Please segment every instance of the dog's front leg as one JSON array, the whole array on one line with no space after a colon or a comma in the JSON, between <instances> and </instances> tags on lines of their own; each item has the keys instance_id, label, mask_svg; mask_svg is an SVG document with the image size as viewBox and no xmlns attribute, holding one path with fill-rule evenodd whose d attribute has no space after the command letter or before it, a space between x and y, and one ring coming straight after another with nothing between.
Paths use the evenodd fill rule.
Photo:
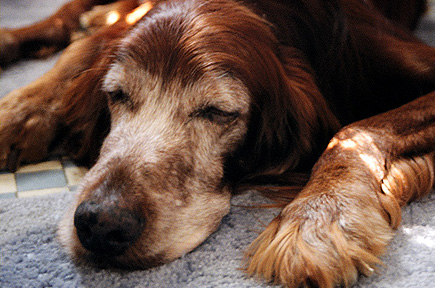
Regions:
<instances>
[{"instance_id":1,"label":"dog's front leg","mask_svg":"<svg viewBox=\"0 0 435 288\"><path fill-rule=\"evenodd\" d=\"M80 25L79 21L81 14L89 10L96 5L103 4L113 1L107 0L72 0L64 5L55 13L46 19L32 25L26 27L15 29L8 29L0 28L0 65L9 64L23 57L39 57L46 56L67 46L71 40L71 34L75 31L79 29Z\"/></svg>"},{"instance_id":2,"label":"dog's front leg","mask_svg":"<svg viewBox=\"0 0 435 288\"><path fill-rule=\"evenodd\" d=\"M40 78L25 87L17 89L4 96L0 101L0 169L8 168L9 170L14 171L20 162L31 162L38 161L46 157L50 144L54 138L60 123L60 118L57 112L61 107L60 97L65 83L61 74L57 73L60 67L55 67Z\"/></svg>"},{"instance_id":3,"label":"dog's front leg","mask_svg":"<svg viewBox=\"0 0 435 288\"><path fill-rule=\"evenodd\" d=\"M53 138L57 120L52 111L56 109L55 107L48 107L35 98L30 98L23 96L22 91L17 90L7 96L0 101L0 169L7 168L12 171L16 170L18 164L21 160L32 161L36 161L41 159L46 156L49 144ZM46 100L51 101L51 99Z\"/></svg>"},{"instance_id":4,"label":"dog's front leg","mask_svg":"<svg viewBox=\"0 0 435 288\"><path fill-rule=\"evenodd\" d=\"M399 225L401 216L399 207L411 199L428 193L434 185L435 115L435 92L397 109L353 124L344 128L334 137L314 168L310 180L299 196L284 208L252 245L247 253L249 260L247 268L248 273L292 287L308 286L331 287L338 285L350 286L357 278L358 272L369 276L380 262L379 258L393 235L393 229Z\"/></svg>"},{"instance_id":5,"label":"dog's front leg","mask_svg":"<svg viewBox=\"0 0 435 288\"><path fill-rule=\"evenodd\" d=\"M27 86L13 91L0 100L0 169L7 168L12 171L16 169L20 162L29 162L38 161L46 157L50 147L54 140L66 140L69 152L76 158L92 157L89 150L98 148L108 128L100 125L109 125L107 116L103 115L107 106L105 95L99 90L99 86L112 58L107 57L119 37L129 27L122 23L109 27L89 37L75 42L67 48L53 68L41 77ZM92 147L93 143L97 143L96 147Z\"/></svg>"}]
</instances>

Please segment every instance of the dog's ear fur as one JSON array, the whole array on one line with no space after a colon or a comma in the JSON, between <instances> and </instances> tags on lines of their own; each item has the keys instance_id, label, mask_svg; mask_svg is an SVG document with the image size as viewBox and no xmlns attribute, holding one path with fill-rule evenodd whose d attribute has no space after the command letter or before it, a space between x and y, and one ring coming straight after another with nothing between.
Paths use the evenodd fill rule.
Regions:
<instances>
[{"instance_id":1,"label":"dog's ear fur","mask_svg":"<svg viewBox=\"0 0 435 288\"><path fill-rule=\"evenodd\" d=\"M282 175L293 169L308 170L326 146L331 137L338 131L341 125L328 106L316 84L315 74L301 52L294 48L280 46L274 54L270 51L262 58L267 60L262 61L268 66L258 68L255 81L249 86L253 99L251 120L246 141L239 151L237 156L242 161L241 165L247 168L247 175L252 181L252 177L259 179L265 177L269 181L277 177L282 181ZM293 181L289 179L289 184Z\"/></svg>"},{"instance_id":2,"label":"dog's ear fur","mask_svg":"<svg viewBox=\"0 0 435 288\"><path fill-rule=\"evenodd\" d=\"M90 41L100 45L86 45L88 42L74 43L67 49L74 49L78 50L63 55L69 55L61 61L71 62L70 67L76 67L75 63L79 61L81 69L71 76L70 82L64 91L60 91L64 94L62 105L58 112L62 117L65 131L61 132L67 150L71 157L82 162L90 166L94 164L97 159L102 142L109 132L110 126L110 114L108 108L107 97L101 89L102 81L110 66L114 59L111 55L117 47L119 39L129 27L121 22L104 29L84 40L78 41Z\"/></svg>"}]
</instances>

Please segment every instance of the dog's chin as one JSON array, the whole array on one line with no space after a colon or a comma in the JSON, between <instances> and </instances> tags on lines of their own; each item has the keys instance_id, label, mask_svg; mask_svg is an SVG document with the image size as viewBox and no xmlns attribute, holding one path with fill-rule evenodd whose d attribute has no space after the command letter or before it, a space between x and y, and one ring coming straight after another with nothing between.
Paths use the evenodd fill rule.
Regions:
<instances>
[{"instance_id":1,"label":"dog's chin","mask_svg":"<svg viewBox=\"0 0 435 288\"><path fill-rule=\"evenodd\" d=\"M146 257L138 258L129 256L128 253L117 256L99 254L88 251L82 247L73 251L69 255L73 261L77 266L86 266L95 268L100 269L105 269L128 270L143 270L148 269L168 263L176 259L169 260L169 259L164 260L165 257L162 255L158 255Z\"/></svg>"},{"instance_id":2,"label":"dog's chin","mask_svg":"<svg viewBox=\"0 0 435 288\"><path fill-rule=\"evenodd\" d=\"M147 269L162 265L173 261L192 251L204 241L214 230L209 233L205 233L193 241L188 242L185 246L175 250L172 249L168 250L170 251L147 255L141 255L142 252L139 245L134 245L119 255L100 254L89 251L82 246L73 227L65 225L65 222L72 222L66 216L61 222L58 229L58 240L72 260L78 265L88 265L100 269L112 269L135 270L140 270Z\"/></svg>"}]
</instances>

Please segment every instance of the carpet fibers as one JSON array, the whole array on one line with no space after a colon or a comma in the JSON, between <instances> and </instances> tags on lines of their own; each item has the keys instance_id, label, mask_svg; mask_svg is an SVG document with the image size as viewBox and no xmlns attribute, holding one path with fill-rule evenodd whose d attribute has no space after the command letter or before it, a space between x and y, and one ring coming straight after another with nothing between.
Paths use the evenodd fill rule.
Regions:
<instances>
[{"instance_id":1,"label":"carpet fibers","mask_svg":"<svg viewBox=\"0 0 435 288\"><path fill-rule=\"evenodd\" d=\"M0 288L26 287L151 287L273 287L247 277L240 269L243 262L243 252L278 211L271 209L249 209L242 206L258 203L264 203L265 199L254 192L249 192L233 197L231 213L225 217L218 231L212 235L194 251L171 263L153 269L140 271L103 270L73 263L59 245L56 239L57 224L76 194L67 190L71 185L68 182L64 192L40 197L0 199ZM386 253L382 258L385 265L378 268L378 273L369 278L361 277L356 287L401 287L415 287L424 288L435 287L435 192L403 209L403 221ZM43 18L54 12L65 0L2 0L0 4L0 27L19 27ZM58 55L45 60L29 60L20 62L2 71L0 77L0 98L12 90L33 81L53 66ZM435 47L435 0L431 0L431 9L417 31L417 35ZM20 186L11 190L3 189L13 197L20 196ZM27 187L26 191L38 188L43 180L38 175L32 187ZM13 178L19 180L16 175L6 175L1 178Z\"/></svg>"},{"instance_id":2,"label":"carpet fibers","mask_svg":"<svg viewBox=\"0 0 435 288\"><path fill-rule=\"evenodd\" d=\"M145 271L132 271L104 270L81 265L75 265L64 252L56 240L56 225L76 193L70 192L53 195L19 199L7 199L0 201L0 245L1 249L0 268L0 287L163 287L270 287L247 277L240 269L243 258L243 252L263 227L278 211L271 209L259 209L245 208L241 206L264 202L266 200L252 191L233 197L231 213L224 218L218 231L192 252L169 264ZM403 222L382 260L386 263L384 267L379 267L379 273L369 278L362 277L355 287L432 287L435 282L435 214L433 213L435 205L435 193L403 209Z\"/></svg>"}]
</instances>

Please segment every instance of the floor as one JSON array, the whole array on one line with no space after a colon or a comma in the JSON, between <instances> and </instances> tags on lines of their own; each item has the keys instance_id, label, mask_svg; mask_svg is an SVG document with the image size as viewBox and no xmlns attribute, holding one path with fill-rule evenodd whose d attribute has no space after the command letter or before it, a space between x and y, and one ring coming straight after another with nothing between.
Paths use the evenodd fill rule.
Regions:
<instances>
[{"instance_id":1,"label":"floor","mask_svg":"<svg viewBox=\"0 0 435 288\"><path fill-rule=\"evenodd\" d=\"M7 171L0 171L0 199L5 198L17 198L30 197L44 195L66 191L74 191L81 179L87 171L87 168L78 166L66 157L54 156L53 157L44 162L21 166L14 174Z\"/></svg>"}]
</instances>

